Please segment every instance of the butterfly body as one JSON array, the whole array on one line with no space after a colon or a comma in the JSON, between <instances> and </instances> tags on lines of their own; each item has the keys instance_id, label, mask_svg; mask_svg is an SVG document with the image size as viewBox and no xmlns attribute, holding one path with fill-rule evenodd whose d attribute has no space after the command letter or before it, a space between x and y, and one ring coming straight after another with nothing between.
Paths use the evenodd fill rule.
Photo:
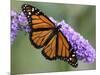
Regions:
<instances>
[{"instance_id":1,"label":"butterfly body","mask_svg":"<svg viewBox=\"0 0 100 75\"><path fill-rule=\"evenodd\" d=\"M60 26L55 25L46 15L45 16L43 12L40 12L42 11L38 9L33 6L27 4L23 4L25 5L22 5L22 10L25 15L27 18L30 28L31 28L30 35L29 37L32 45L37 48L43 48L42 53L46 59L50 60L59 59L66 61L71 65L74 67L77 67L78 66L76 54L72 47L71 46L71 45L67 39L64 35L60 30L60 28L63 26L59 25Z\"/></svg>"}]
</instances>

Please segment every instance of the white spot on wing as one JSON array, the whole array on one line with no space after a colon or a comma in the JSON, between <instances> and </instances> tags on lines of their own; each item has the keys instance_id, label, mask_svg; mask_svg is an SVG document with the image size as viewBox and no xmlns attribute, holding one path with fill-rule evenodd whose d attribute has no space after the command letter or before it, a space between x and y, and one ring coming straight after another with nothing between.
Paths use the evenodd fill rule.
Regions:
<instances>
[{"instance_id":1,"label":"white spot on wing","mask_svg":"<svg viewBox=\"0 0 100 75\"><path fill-rule=\"evenodd\" d=\"M69 58L70 62L72 59L73 58Z\"/></svg>"},{"instance_id":2,"label":"white spot on wing","mask_svg":"<svg viewBox=\"0 0 100 75\"><path fill-rule=\"evenodd\" d=\"M32 8L32 12L33 11L36 9Z\"/></svg>"},{"instance_id":3,"label":"white spot on wing","mask_svg":"<svg viewBox=\"0 0 100 75\"><path fill-rule=\"evenodd\" d=\"M23 11L25 11L24 9Z\"/></svg>"},{"instance_id":4,"label":"white spot on wing","mask_svg":"<svg viewBox=\"0 0 100 75\"><path fill-rule=\"evenodd\" d=\"M29 18L31 16L26 16Z\"/></svg>"},{"instance_id":5,"label":"white spot on wing","mask_svg":"<svg viewBox=\"0 0 100 75\"><path fill-rule=\"evenodd\" d=\"M75 57L74 53L72 56L73 57Z\"/></svg>"},{"instance_id":6,"label":"white spot on wing","mask_svg":"<svg viewBox=\"0 0 100 75\"><path fill-rule=\"evenodd\" d=\"M26 7L28 5L25 4L24 6Z\"/></svg>"},{"instance_id":7,"label":"white spot on wing","mask_svg":"<svg viewBox=\"0 0 100 75\"><path fill-rule=\"evenodd\" d=\"M39 14L39 12L36 13Z\"/></svg>"},{"instance_id":8,"label":"white spot on wing","mask_svg":"<svg viewBox=\"0 0 100 75\"><path fill-rule=\"evenodd\" d=\"M31 12L28 12L29 15L31 15Z\"/></svg>"}]
</instances>

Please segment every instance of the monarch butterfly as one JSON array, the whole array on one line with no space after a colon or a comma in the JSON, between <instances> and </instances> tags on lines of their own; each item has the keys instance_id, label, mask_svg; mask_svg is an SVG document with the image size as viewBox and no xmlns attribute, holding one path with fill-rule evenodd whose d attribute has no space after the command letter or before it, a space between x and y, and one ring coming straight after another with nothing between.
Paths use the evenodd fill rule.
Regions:
<instances>
[{"instance_id":1,"label":"monarch butterfly","mask_svg":"<svg viewBox=\"0 0 100 75\"><path fill-rule=\"evenodd\" d=\"M77 67L78 65L76 54L68 41L60 30L61 26L56 26L46 15L45 16L43 12L35 7L27 4L23 4L22 6L22 10L25 15L27 18L29 25L31 29L29 37L32 45L36 47L37 48L43 48L42 53L46 59L51 60L60 59L66 61L66 59L68 63L74 67Z\"/></svg>"}]
</instances>

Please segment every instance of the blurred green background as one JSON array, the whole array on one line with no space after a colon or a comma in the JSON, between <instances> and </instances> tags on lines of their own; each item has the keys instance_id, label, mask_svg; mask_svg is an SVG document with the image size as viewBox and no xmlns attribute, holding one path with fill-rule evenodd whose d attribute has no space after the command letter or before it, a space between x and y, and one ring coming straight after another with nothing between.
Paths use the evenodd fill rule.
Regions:
<instances>
[{"instance_id":1,"label":"blurred green background","mask_svg":"<svg viewBox=\"0 0 100 75\"><path fill-rule=\"evenodd\" d=\"M16 40L15 40L13 45L11 47L11 73L14 74L32 73L43 72L49 72L68 71L85 70L89 70L96 69L96 62L95 62L92 64L84 63L80 61L79 60L79 64L78 68L74 68L70 66L67 62L61 61L60 60L52 61L46 60L44 56L41 54L41 50L43 49L39 49L33 48L35 47L31 45L28 34L25 35L25 32L21 31L20 31L17 36ZM91 44L95 49L96 47L96 15L96 6L90 5L83 5L65 4L48 3L38 2L25 2L12 0L11 3L11 10L15 10L15 11L20 13L21 11L21 5L25 3L31 4L32 5L40 9L47 15L52 17L58 21L60 21L64 19L67 23L71 25L74 29L82 35L84 36L84 38L88 39Z\"/></svg>"}]
</instances>

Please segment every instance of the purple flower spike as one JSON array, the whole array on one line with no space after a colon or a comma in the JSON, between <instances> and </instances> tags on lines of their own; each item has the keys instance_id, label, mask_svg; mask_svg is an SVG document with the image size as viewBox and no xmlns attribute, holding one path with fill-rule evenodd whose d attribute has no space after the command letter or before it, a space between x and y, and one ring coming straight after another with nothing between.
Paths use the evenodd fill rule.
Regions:
<instances>
[{"instance_id":1,"label":"purple flower spike","mask_svg":"<svg viewBox=\"0 0 100 75\"><path fill-rule=\"evenodd\" d=\"M11 11L11 32L10 36L11 40L11 44L13 44L13 42L16 38L17 33L19 29L17 16L18 16L16 12L15 11Z\"/></svg>"},{"instance_id":2,"label":"purple flower spike","mask_svg":"<svg viewBox=\"0 0 100 75\"><path fill-rule=\"evenodd\" d=\"M84 36L82 36L77 32L75 32L75 30L71 28L72 27L68 24L64 22L64 20L58 23L59 22L55 21L51 16L50 19L51 20L55 23L55 25L59 26L60 24L62 27L60 29L62 32L66 37L75 51L78 59L80 60L84 60L82 61L89 63L93 63L95 61L96 55L95 49L89 44L88 40L86 40L82 37Z\"/></svg>"},{"instance_id":3,"label":"purple flower spike","mask_svg":"<svg viewBox=\"0 0 100 75\"><path fill-rule=\"evenodd\" d=\"M28 24L27 18L25 16L22 12L19 14L18 15L15 11L11 11L11 36L10 34L11 40L11 44L13 44L13 42L16 38L17 34L19 30L22 30L26 32L30 32L31 29L29 25Z\"/></svg>"},{"instance_id":4,"label":"purple flower spike","mask_svg":"<svg viewBox=\"0 0 100 75\"><path fill-rule=\"evenodd\" d=\"M22 11L18 16L19 24L21 28L22 29L26 32L30 32L31 30L30 25L29 27L27 19L23 12Z\"/></svg>"}]
</instances>

